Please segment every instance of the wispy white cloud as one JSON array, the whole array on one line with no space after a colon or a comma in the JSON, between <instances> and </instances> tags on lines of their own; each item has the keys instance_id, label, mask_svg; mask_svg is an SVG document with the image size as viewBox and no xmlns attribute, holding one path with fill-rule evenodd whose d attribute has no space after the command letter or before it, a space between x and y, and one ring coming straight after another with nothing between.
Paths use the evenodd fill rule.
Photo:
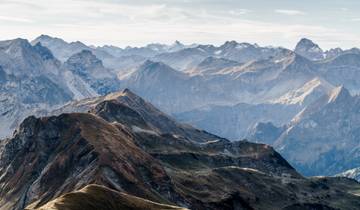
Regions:
<instances>
[{"instance_id":1,"label":"wispy white cloud","mask_svg":"<svg viewBox=\"0 0 360 210\"><path fill-rule=\"evenodd\" d=\"M298 10L281 9L280 9L276 9L275 12L276 13L287 15L294 16L301 15L305 15L306 13L302 11Z\"/></svg>"},{"instance_id":2,"label":"wispy white cloud","mask_svg":"<svg viewBox=\"0 0 360 210\"><path fill-rule=\"evenodd\" d=\"M7 21L13 22L28 23L32 23L33 21L31 19L19 17L11 16L0 16L0 21L5 21L9 22Z\"/></svg>"},{"instance_id":3,"label":"wispy white cloud","mask_svg":"<svg viewBox=\"0 0 360 210\"><path fill-rule=\"evenodd\" d=\"M252 10L246 9L233 9L235 10L231 10L230 9L229 14L234 15L242 15L247 14L252 12Z\"/></svg>"},{"instance_id":4,"label":"wispy white cloud","mask_svg":"<svg viewBox=\"0 0 360 210\"><path fill-rule=\"evenodd\" d=\"M354 22L360 22L360 18L352 18L351 21Z\"/></svg>"}]
</instances>

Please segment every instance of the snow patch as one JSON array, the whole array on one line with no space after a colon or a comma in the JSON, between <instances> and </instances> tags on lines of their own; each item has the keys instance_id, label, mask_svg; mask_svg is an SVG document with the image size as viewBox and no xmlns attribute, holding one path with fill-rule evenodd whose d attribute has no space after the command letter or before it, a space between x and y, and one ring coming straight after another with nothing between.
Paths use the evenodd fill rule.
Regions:
<instances>
[{"instance_id":1,"label":"snow patch","mask_svg":"<svg viewBox=\"0 0 360 210\"><path fill-rule=\"evenodd\" d=\"M144 129L136 126L132 126L132 131L136 133L145 133L158 136L159 134L156 132L152 130Z\"/></svg>"}]
</instances>

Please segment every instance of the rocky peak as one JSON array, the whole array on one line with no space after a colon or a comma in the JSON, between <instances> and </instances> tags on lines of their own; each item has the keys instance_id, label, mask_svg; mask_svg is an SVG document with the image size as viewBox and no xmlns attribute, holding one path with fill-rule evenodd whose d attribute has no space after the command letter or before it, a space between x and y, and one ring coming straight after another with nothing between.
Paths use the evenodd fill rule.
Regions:
<instances>
[{"instance_id":1,"label":"rocky peak","mask_svg":"<svg viewBox=\"0 0 360 210\"><path fill-rule=\"evenodd\" d=\"M231 41L227 41L221 46L226 47L234 47L239 44L237 41L233 40Z\"/></svg>"},{"instance_id":2,"label":"rocky peak","mask_svg":"<svg viewBox=\"0 0 360 210\"><path fill-rule=\"evenodd\" d=\"M333 48L325 52L327 60L328 59L334 58L340 55L344 52L341 48Z\"/></svg>"},{"instance_id":3,"label":"rocky peak","mask_svg":"<svg viewBox=\"0 0 360 210\"><path fill-rule=\"evenodd\" d=\"M26 55L27 52L31 50L32 47L31 46L29 42L25 39L18 38L13 40L3 41L0 42L0 51L2 51L12 56L21 57L25 55Z\"/></svg>"},{"instance_id":4,"label":"rocky peak","mask_svg":"<svg viewBox=\"0 0 360 210\"><path fill-rule=\"evenodd\" d=\"M309 39L303 38L297 44L295 48L295 52L300 55L305 57L311 60L320 60L324 59L324 53L322 49L319 46Z\"/></svg>"},{"instance_id":5,"label":"rocky peak","mask_svg":"<svg viewBox=\"0 0 360 210\"><path fill-rule=\"evenodd\" d=\"M172 51L177 51L185 48L185 45L180 42L181 41L176 40L174 43L169 46L169 50Z\"/></svg>"},{"instance_id":6,"label":"rocky peak","mask_svg":"<svg viewBox=\"0 0 360 210\"><path fill-rule=\"evenodd\" d=\"M98 59L91 51L87 50L82 50L81 52L77 53L72 56L66 61L66 65L74 66L75 67L87 69L88 68L104 68L101 60Z\"/></svg>"},{"instance_id":7,"label":"rocky peak","mask_svg":"<svg viewBox=\"0 0 360 210\"><path fill-rule=\"evenodd\" d=\"M62 39L54 37L51 37L51 36L43 34L36 38L32 41L31 42L32 45L37 45L35 44L40 43L44 46L50 47L48 46L53 45L56 47L57 47L68 44Z\"/></svg>"},{"instance_id":8,"label":"rocky peak","mask_svg":"<svg viewBox=\"0 0 360 210\"><path fill-rule=\"evenodd\" d=\"M34 44L36 44L41 41L48 41L54 39L56 39L48 35L43 34L38 37L36 39L35 37ZM35 41L36 40L38 41Z\"/></svg>"},{"instance_id":9,"label":"rocky peak","mask_svg":"<svg viewBox=\"0 0 360 210\"><path fill-rule=\"evenodd\" d=\"M336 57L329 61L326 65L331 67L333 68L339 66L360 66L360 54L356 53L347 52L347 53L340 54L340 55Z\"/></svg>"},{"instance_id":10,"label":"rocky peak","mask_svg":"<svg viewBox=\"0 0 360 210\"><path fill-rule=\"evenodd\" d=\"M158 80L159 79L164 78L170 79L166 76L169 76L169 74L172 76L178 76L182 75L182 73L161 62L155 62L150 60L146 60L139 68L138 67L137 74L144 74L146 75L151 74L155 74L159 76Z\"/></svg>"},{"instance_id":11,"label":"rocky peak","mask_svg":"<svg viewBox=\"0 0 360 210\"><path fill-rule=\"evenodd\" d=\"M221 46L220 47L220 48L225 49L237 49L239 50L248 48L252 47L256 48L259 46L257 45L253 45L249 43L239 43L233 40L234 41L227 41Z\"/></svg>"}]
</instances>

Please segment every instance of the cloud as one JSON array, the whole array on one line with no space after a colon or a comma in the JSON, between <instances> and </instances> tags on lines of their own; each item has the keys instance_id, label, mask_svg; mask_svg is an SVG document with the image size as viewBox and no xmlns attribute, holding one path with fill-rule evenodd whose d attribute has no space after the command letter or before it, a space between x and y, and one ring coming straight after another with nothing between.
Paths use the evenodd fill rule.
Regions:
<instances>
[{"instance_id":1,"label":"cloud","mask_svg":"<svg viewBox=\"0 0 360 210\"><path fill-rule=\"evenodd\" d=\"M360 22L360 18L352 18L351 21L354 22Z\"/></svg>"},{"instance_id":2,"label":"cloud","mask_svg":"<svg viewBox=\"0 0 360 210\"><path fill-rule=\"evenodd\" d=\"M0 16L0 21L8 21L12 22L25 23L31 23L34 22L30 19L18 17L8 16Z\"/></svg>"},{"instance_id":3,"label":"cloud","mask_svg":"<svg viewBox=\"0 0 360 210\"><path fill-rule=\"evenodd\" d=\"M281 9L277 9L276 11L275 9L275 13L277 13L287 15L294 16L301 15L305 15L306 13L302 11L296 10Z\"/></svg>"},{"instance_id":4,"label":"cloud","mask_svg":"<svg viewBox=\"0 0 360 210\"><path fill-rule=\"evenodd\" d=\"M252 12L252 10L246 9L236 9L234 10L230 10L229 13L230 14L235 16L240 15L248 14L248 13Z\"/></svg>"},{"instance_id":5,"label":"cloud","mask_svg":"<svg viewBox=\"0 0 360 210\"><path fill-rule=\"evenodd\" d=\"M47 34L63 38L68 41L80 40L90 44L98 45L109 44L124 46L130 45L137 46L144 45L150 42L156 42L171 43L177 39L187 43L197 42L203 44L220 44L227 40L234 40L250 42L257 42L262 45L270 44L292 48L294 44L302 37L308 37L318 41L321 45L334 47L340 41L350 47L360 43L358 38L360 34L352 27L348 30L337 29L315 21L307 22L297 22L296 24L292 21L273 15L274 10L281 14L292 15L302 15L306 13L301 11L275 8L282 8L275 5L272 9L266 9L271 13L262 15L250 10L251 6L243 5L235 7L233 3L224 5L222 1L229 2L231 0L198 0L202 6L195 6L191 3L174 4L175 0L141 0L137 1L123 0L52 0L50 5L48 0L41 0L31 1L32 5L26 5L27 0L3 0L9 3L5 5L0 3L0 18L2 29L0 40L21 37L31 39L41 34ZM273 18L265 18L269 15Z\"/></svg>"}]
</instances>

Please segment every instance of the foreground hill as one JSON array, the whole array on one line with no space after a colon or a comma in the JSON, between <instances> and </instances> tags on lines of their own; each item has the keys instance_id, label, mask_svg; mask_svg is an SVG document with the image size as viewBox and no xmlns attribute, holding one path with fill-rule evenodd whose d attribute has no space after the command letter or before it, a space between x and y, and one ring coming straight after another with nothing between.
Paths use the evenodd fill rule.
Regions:
<instances>
[{"instance_id":1,"label":"foreground hill","mask_svg":"<svg viewBox=\"0 0 360 210\"><path fill-rule=\"evenodd\" d=\"M57 198L42 206L37 208L32 207L31 205L26 208L26 210L50 210L48 209L57 210L84 210L82 209L91 210L115 210L113 209L132 210L144 209L151 210L186 210L185 208L175 207L176 206L165 205L153 202L137 197L133 196L110 189L102 186L96 185L89 185L80 190L69 193Z\"/></svg>"},{"instance_id":2,"label":"foreground hill","mask_svg":"<svg viewBox=\"0 0 360 210\"><path fill-rule=\"evenodd\" d=\"M232 142L200 130L176 122L130 91L125 91L94 99L75 102L67 107L82 109L86 113L72 113L40 118L30 117L23 122L13 137L2 141L0 151L0 209L22 209L31 204L31 208L40 208L55 199L66 201L63 205L70 205L79 193L71 194L75 196L70 198L68 193L79 190L90 184L98 184L117 191L159 203L179 206L191 209L292 209L296 208L309 209L316 207L327 209L359 209L360 199L356 194L360 191L360 183L346 178L304 178L277 153L270 146L251 143L246 141ZM89 205L84 199L84 205Z\"/></svg>"}]
</instances>

